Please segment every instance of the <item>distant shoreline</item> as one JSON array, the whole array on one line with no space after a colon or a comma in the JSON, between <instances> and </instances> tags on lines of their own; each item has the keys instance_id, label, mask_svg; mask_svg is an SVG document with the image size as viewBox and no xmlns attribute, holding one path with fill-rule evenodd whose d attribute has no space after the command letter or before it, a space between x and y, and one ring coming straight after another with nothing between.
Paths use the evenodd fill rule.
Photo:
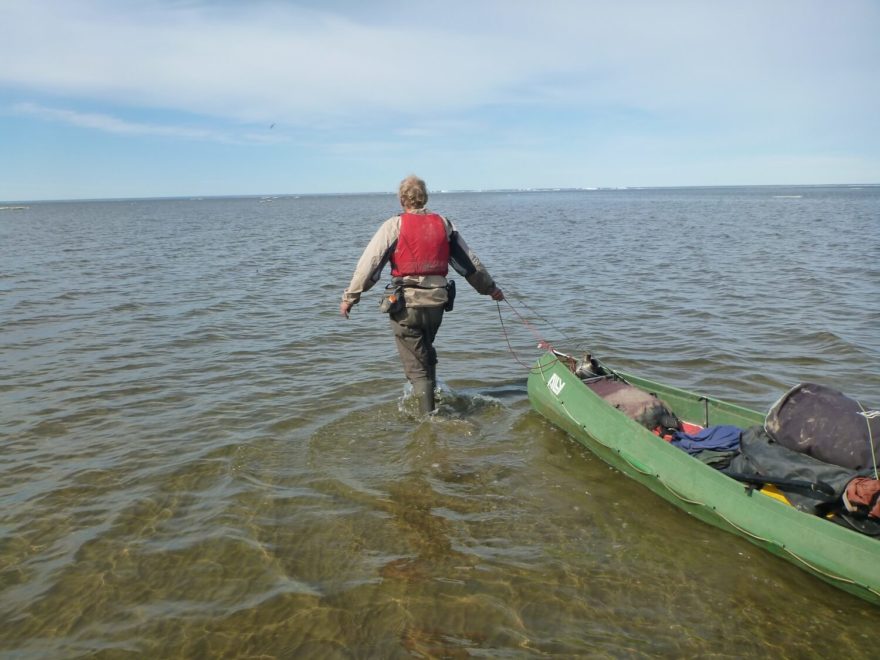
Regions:
<instances>
[{"instance_id":1,"label":"distant shoreline","mask_svg":"<svg viewBox=\"0 0 880 660\"><path fill-rule=\"evenodd\" d=\"M638 191L688 190L779 189L847 189L880 188L880 183L849 183L845 184L752 184L730 185L652 186L545 187L481 189L452 189L430 190L431 195L451 194L546 193L570 192L575 193L592 193ZM140 197L76 198L62 199L0 201L0 210L27 210L27 205L49 203L128 202L166 201L202 201L232 199L252 199L266 201L310 197L392 196L397 194L392 191L375 192L244 194L220 195L196 195Z\"/></svg>"}]
</instances>

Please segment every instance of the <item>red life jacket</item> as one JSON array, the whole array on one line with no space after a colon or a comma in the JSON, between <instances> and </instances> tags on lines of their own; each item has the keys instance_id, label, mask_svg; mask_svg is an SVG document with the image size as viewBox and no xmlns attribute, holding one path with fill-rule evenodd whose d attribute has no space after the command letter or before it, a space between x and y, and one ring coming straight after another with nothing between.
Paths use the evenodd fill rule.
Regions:
<instances>
[{"instance_id":1,"label":"red life jacket","mask_svg":"<svg viewBox=\"0 0 880 660\"><path fill-rule=\"evenodd\" d=\"M402 276L447 275L450 252L450 247L443 218L436 214L418 214L402 213L401 218L400 231L395 251L391 259L393 277Z\"/></svg>"}]
</instances>

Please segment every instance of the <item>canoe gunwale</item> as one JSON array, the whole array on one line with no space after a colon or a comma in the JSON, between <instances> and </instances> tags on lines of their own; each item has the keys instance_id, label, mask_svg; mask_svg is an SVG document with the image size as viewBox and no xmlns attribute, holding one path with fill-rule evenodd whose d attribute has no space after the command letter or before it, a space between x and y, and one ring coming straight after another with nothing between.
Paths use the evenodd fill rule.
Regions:
<instances>
[{"instance_id":1,"label":"canoe gunwale","mask_svg":"<svg viewBox=\"0 0 880 660\"><path fill-rule=\"evenodd\" d=\"M556 354L549 352L539 359L528 380L529 397L533 408L606 462L647 487L664 499L707 523L738 535L804 569L829 583L880 606L880 541L795 509L727 476L666 442L607 403L586 386ZM764 416L752 410L621 372L614 372L629 382L647 391L655 392L669 404L672 397L704 404L717 417L739 419L739 426L761 423Z\"/></svg>"}]
</instances>

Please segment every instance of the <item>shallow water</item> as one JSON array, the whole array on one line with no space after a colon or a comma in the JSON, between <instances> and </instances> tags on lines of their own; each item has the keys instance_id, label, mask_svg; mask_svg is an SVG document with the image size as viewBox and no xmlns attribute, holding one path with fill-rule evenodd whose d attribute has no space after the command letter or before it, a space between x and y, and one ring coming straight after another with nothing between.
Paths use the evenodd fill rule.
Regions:
<instances>
[{"instance_id":1,"label":"shallow water","mask_svg":"<svg viewBox=\"0 0 880 660\"><path fill-rule=\"evenodd\" d=\"M0 440L4 449L0 466L0 652L14 657L237 656L357 657L720 656L865 657L876 636L877 609L728 534L683 514L599 461L530 409L524 382L540 338L563 350L590 350L614 366L765 411L788 386L804 380L826 383L877 407L880 402L880 315L873 304L880 282L880 188L759 188L434 195L431 206L451 216L509 295L512 307L482 298L464 285L437 338L443 394L437 417L417 419L375 291L368 293L347 322L338 316L338 300L364 244L396 205L391 195L51 203L0 214Z\"/></svg>"}]
</instances>

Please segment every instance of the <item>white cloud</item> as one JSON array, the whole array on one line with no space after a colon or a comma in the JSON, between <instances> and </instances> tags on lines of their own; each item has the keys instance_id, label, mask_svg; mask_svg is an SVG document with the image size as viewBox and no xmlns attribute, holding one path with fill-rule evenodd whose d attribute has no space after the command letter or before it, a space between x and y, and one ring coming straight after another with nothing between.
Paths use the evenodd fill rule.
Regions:
<instances>
[{"instance_id":1,"label":"white cloud","mask_svg":"<svg viewBox=\"0 0 880 660\"><path fill-rule=\"evenodd\" d=\"M315 12L280 3L243 5L244 9L220 10L205 4L128 6L130 13L120 15L118 4L100 1L8 3L0 8L0 23L14 27L0 43L0 84L137 105L177 109L248 121L313 121L329 117L353 117L364 112L394 109L405 115L416 112L414 105L455 106L492 99L498 86L517 79L507 65L483 56L483 47L493 48L475 38L462 38L426 31L417 37L415 58L409 49L415 39L407 28L362 25L340 16Z\"/></svg>"},{"instance_id":2,"label":"white cloud","mask_svg":"<svg viewBox=\"0 0 880 660\"><path fill-rule=\"evenodd\" d=\"M238 141L227 134L205 129L127 121L110 115L99 113L85 113L65 109L51 108L39 104L22 102L12 105L12 111L17 114L36 117L49 121L62 123L83 128L88 128L110 133L126 135L144 135L173 137L189 139L231 142Z\"/></svg>"},{"instance_id":3,"label":"white cloud","mask_svg":"<svg viewBox=\"0 0 880 660\"><path fill-rule=\"evenodd\" d=\"M214 116L237 122L282 122L314 129L404 120L401 130L422 131L429 120L491 107L626 109L706 121L775 117L817 125L840 121L842 114L868 117L880 103L875 68L880 58L880 6L865 0L831 4L820 0L631 2L618 3L553 0L543 3L505 1L424 3L376 2L340 11L310 8L279 1L232 3L158 1L121 4L110 0L39 0L16 2L0 0L0 23L7 28L0 43L0 85L8 89L114 103L118 107L148 107Z\"/></svg>"}]
</instances>

